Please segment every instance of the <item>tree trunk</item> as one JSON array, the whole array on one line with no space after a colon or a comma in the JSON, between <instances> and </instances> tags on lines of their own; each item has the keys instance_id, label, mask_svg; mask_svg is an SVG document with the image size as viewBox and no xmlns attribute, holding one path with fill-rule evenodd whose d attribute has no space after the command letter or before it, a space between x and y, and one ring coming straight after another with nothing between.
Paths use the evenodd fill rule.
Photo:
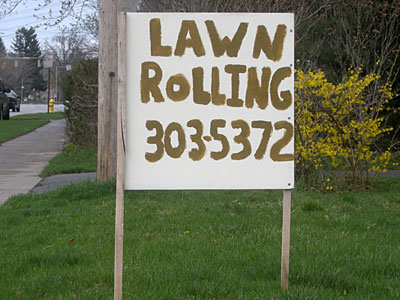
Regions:
<instances>
[{"instance_id":1,"label":"tree trunk","mask_svg":"<svg viewBox=\"0 0 400 300\"><path fill-rule=\"evenodd\" d=\"M137 0L99 0L99 68L98 99L98 148L97 171L97 179L101 182L109 180L115 177L116 173L117 137L117 77L118 71L117 58L117 11L136 11Z\"/></svg>"}]
</instances>

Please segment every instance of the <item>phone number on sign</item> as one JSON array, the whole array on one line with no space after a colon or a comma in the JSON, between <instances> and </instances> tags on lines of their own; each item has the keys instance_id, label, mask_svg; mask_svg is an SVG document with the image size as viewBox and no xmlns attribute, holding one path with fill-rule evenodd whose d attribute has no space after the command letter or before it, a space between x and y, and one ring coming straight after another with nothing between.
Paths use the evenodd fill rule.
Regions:
<instances>
[{"instance_id":1,"label":"phone number on sign","mask_svg":"<svg viewBox=\"0 0 400 300\"><path fill-rule=\"evenodd\" d=\"M262 131L262 137L254 152L254 158L258 160L262 160L266 153L267 147L273 131L277 131L284 130L283 136L272 145L270 152L270 157L274 162L291 161L295 159L293 153L281 153L282 149L290 143L293 138L293 125L286 121L279 121L273 124L269 121L257 120L251 122L251 127L246 121L238 119L231 122L231 128L240 130L239 134L233 137L233 142L242 146L241 151L230 154L231 160L243 160L253 154L253 148L249 140L251 131L256 129ZM145 127L150 131L155 131L154 135L147 137L147 143L156 147L154 152L145 152L145 160L153 163L159 161L165 153L172 158L180 158L187 148L185 131L181 124L174 122L167 125L165 129L159 121L155 120L148 120ZM190 128L194 128L195 133L190 135L191 141L198 146L192 149L188 152L189 158L195 161L200 161L206 153L206 142L217 141L222 145L220 151L210 151L210 157L214 160L220 160L228 156L230 149L230 143L227 137L218 130L228 127L226 120L220 119L211 120L210 127L210 135L204 135L204 127L202 122L196 118L187 122L186 126ZM172 138L173 133L177 136L177 145L173 145Z\"/></svg>"}]
</instances>

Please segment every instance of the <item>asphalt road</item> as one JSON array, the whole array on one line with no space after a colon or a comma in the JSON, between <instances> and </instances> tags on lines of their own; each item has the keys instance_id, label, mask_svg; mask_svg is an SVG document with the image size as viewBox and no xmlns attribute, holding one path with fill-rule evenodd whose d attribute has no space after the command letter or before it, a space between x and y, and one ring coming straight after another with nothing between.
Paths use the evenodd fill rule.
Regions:
<instances>
[{"instance_id":1,"label":"asphalt road","mask_svg":"<svg viewBox=\"0 0 400 300\"><path fill-rule=\"evenodd\" d=\"M45 104L24 104L22 101L20 112L14 112L10 111L10 117L11 117L23 114L43 113L47 113L47 105ZM60 112L64 111L64 105L62 104L55 104L54 107L54 111L56 112Z\"/></svg>"}]
</instances>

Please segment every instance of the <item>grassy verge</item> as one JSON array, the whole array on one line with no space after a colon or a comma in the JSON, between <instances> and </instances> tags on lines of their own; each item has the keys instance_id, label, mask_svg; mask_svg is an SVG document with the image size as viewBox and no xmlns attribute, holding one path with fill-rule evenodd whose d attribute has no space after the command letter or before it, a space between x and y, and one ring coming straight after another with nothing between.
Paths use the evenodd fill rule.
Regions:
<instances>
[{"instance_id":1,"label":"grassy verge","mask_svg":"<svg viewBox=\"0 0 400 300\"><path fill-rule=\"evenodd\" d=\"M289 290L286 294L280 288L281 217L281 191L126 191L125 199L124 299L331 299L400 299L400 240L398 232L400 225L400 181L396 178L377 179L377 185L367 192L328 194L309 192L298 189L294 191L292 209L291 253ZM113 299L114 212L115 194L114 184L83 183L41 195L28 195L13 197L0 208L0 299Z\"/></svg>"},{"instance_id":2,"label":"grassy verge","mask_svg":"<svg viewBox=\"0 0 400 300\"><path fill-rule=\"evenodd\" d=\"M75 173L88 172L95 172L97 167L97 152L90 148L76 148L63 150L65 151L59 154L52 159L42 172L41 176L47 176L55 174Z\"/></svg>"},{"instance_id":3,"label":"grassy verge","mask_svg":"<svg viewBox=\"0 0 400 300\"><path fill-rule=\"evenodd\" d=\"M9 121L0 121L0 143L2 143L20 136L30 132L37 128L49 123L49 120L11 120Z\"/></svg>"},{"instance_id":4,"label":"grassy verge","mask_svg":"<svg viewBox=\"0 0 400 300\"><path fill-rule=\"evenodd\" d=\"M42 113L30 114L26 114L15 116L10 119L14 120L56 120L65 118L65 116L63 112L55 112L53 113Z\"/></svg>"},{"instance_id":5,"label":"grassy verge","mask_svg":"<svg viewBox=\"0 0 400 300\"><path fill-rule=\"evenodd\" d=\"M0 121L0 143L2 143L35 130L37 128L49 123L50 120L56 120L64 118L64 114L60 112L49 114L45 113L31 114L19 115L11 118L11 120L7 121Z\"/></svg>"},{"instance_id":6,"label":"grassy verge","mask_svg":"<svg viewBox=\"0 0 400 300\"><path fill-rule=\"evenodd\" d=\"M39 99L41 100L32 101L34 100L24 101L21 103L23 104L48 104L48 99ZM55 104L63 104L63 102L57 102L59 101L55 102Z\"/></svg>"}]
</instances>

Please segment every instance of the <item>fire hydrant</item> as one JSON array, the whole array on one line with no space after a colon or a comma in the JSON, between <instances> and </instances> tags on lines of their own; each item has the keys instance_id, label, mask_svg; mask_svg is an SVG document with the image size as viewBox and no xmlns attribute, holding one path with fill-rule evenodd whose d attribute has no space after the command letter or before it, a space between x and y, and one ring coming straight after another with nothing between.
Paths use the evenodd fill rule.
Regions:
<instances>
[{"instance_id":1,"label":"fire hydrant","mask_svg":"<svg viewBox=\"0 0 400 300\"><path fill-rule=\"evenodd\" d=\"M52 99L50 99L49 104L49 113L53 113L54 111L54 100Z\"/></svg>"}]
</instances>

